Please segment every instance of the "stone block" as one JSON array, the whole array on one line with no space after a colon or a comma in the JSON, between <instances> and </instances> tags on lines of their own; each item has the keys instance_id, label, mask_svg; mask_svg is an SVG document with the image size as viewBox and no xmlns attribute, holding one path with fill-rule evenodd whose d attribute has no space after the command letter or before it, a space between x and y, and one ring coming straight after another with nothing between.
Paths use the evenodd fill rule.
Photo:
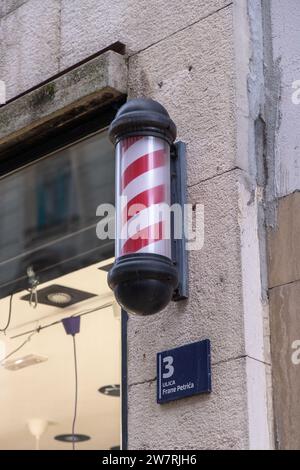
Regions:
<instances>
[{"instance_id":1,"label":"stone block","mask_svg":"<svg viewBox=\"0 0 300 470\"><path fill-rule=\"evenodd\" d=\"M59 66L59 52L60 36L59 32L60 18L60 0L50 0L46 2L42 2L39 0L29 0L10 14L0 19L0 79L6 83L7 99L8 100L38 84L58 72Z\"/></svg>"},{"instance_id":2,"label":"stone block","mask_svg":"<svg viewBox=\"0 0 300 470\"><path fill-rule=\"evenodd\" d=\"M234 103L234 67L232 7L231 6L204 19L196 24L137 54L129 59L129 97L145 96L153 98L165 105L178 128L178 138L187 143L188 184L193 185L236 167L235 142L236 129Z\"/></svg>"}]
</instances>

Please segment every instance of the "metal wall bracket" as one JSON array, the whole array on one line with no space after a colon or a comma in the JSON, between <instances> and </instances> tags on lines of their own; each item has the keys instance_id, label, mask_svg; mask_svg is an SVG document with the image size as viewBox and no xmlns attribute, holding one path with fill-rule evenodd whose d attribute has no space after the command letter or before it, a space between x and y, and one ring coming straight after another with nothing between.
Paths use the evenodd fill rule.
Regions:
<instances>
[{"instance_id":1,"label":"metal wall bracket","mask_svg":"<svg viewBox=\"0 0 300 470\"><path fill-rule=\"evenodd\" d=\"M184 208L187 201L187 182L186 159L186 143L179 141L171 146L171 204L177 204L181 205L182 211L182 236L179 240L172 237L172 258L174 263L177 267L179 275L179 284L174 293L172 300L175 301L183 300L188 298L188 258L186 248L186 244L184 222ZM174 233L174 215L172 212L172 233Z\"/></svg>"}]
</instances>

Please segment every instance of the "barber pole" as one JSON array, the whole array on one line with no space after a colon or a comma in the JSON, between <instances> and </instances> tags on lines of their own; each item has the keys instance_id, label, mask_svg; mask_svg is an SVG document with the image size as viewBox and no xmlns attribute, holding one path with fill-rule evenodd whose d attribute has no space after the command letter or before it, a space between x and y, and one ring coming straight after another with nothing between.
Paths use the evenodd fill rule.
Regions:
<instances>
[{"instance_id":1,"label":"barber pole","mask_svg":"<svg viewBox=\"0 0 300 470\"><path fill-rule=\"evenodd\" d=\"M117 167L121 170L117 183L117 201L121 201L117 206L117 238L116 253L117 257L133 253L155 253L171 258L170 223L169 211L170 203L170 148L166 141L159 138L150 136L139 136L123 139L117 146Z\"/></svg>"},{"instance_id":2,"label":"barber pole","mask_svg":"<svg viewBox=\"0 0 300 470\"><path fill-rule=\"evenodd\" d=\"M172 261L171 246L170 208L171 202L170 147L176 136L176 127L165 109L155 101L143 99L136 99L128 102L120 109L110 128L110 137L116 147L116 240L115 249L116 261L108 276L108 282L121 306L127 311L138 314L147 315L158 312L168 304L178 283L178 273Z\"/></svg>"}]
</instances>

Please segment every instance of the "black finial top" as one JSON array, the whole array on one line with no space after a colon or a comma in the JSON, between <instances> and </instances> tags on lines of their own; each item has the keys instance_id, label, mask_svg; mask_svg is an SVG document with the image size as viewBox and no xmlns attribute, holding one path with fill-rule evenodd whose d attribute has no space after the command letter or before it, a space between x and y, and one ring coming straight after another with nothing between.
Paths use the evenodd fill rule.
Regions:
<instances>
[{"instance_id":1,"label":"black finial top","mask_svg":"<svg viewBox=\"0 0 300 470\"><path fill-rule=\"evenodd\" d=\"M111 140L115 145L120 139L135 135L153 135L167 140L170 145L175 141L177 132L176 127L165 108L159 102L149 99L140 98L130 100L121 107L116 116L109 129L109 135Z\"/></svg>"}]
</instances>

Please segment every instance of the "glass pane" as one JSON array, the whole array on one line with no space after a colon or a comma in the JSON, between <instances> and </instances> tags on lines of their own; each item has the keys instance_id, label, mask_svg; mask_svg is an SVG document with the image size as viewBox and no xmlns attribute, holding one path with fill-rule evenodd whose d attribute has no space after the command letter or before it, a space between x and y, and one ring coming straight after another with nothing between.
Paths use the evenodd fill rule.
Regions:
<instances>
[{"instance_id":1,"label":"glass pane","mask_svg":"<svg viewBox=\"0 0 300 470\"><path fill-rule=\"evenodd\" d=\"M171 258L171 241L168 235L170 230L170 219L169 210L171 197L170 192L170 146L162 139L151 136L136 136L123 139L118 143L116 151L117 169L116 175L117 185L117 198L118 202L116 210L116 224L117 240L115 253L116 257L133 253L152 253L161 255Z\"/></svg>"},{"instance_id":2,"label":"glass pane","mask_svg":"<svg viewBox=\"0 0 300 470\"><path fill-rule=\"evenodd\" d=\"M0 215L2 220L0 235L0 298L10 293L27 287L27 267L32 266L39 276L41 283L88 265L97 260L105 259L113 254L114 240L101 241L96 236L96 225L99 220L96 216L96 209L100 203L114 203L114 149L104 131L41 159L27 167L1 179L0 184Z\"/></svg>"}]
</instances>

